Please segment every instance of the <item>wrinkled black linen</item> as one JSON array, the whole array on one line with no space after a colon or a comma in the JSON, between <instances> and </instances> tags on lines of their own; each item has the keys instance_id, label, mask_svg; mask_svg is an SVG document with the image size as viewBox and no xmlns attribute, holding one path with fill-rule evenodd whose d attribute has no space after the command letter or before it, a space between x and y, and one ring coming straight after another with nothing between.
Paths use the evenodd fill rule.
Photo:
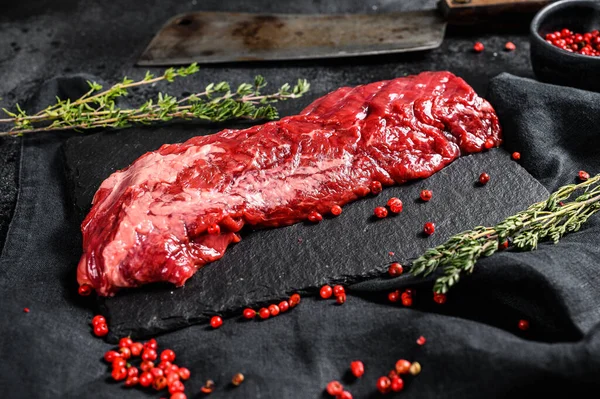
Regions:
<instances>
[{"instance_id":1,"label":"wrinkled black linen","mask_svg":"<svg viewBox=\"0 0 600 399\"><path fill-rule=\"evenodd\" d=\"M157 337L161 348L171 347L178 353L177 363L191 368L193 377L186 385L189 397L203 397L197 392L205 379L214 379L218 386L211 398L324 398L323 389L329 380L341 379L356 398L376 398L375 378L386 373L398 358L420 361L424 370L416 379L408 379L402 396L468 398L493 397L515 397L524 394L591 397L599 387L600 353L600 285L598 236L600 225L596 216L580 231L567 236L557 245L542 245L537 251L525 253L503 252L478 262L474 276L464 279L441 308L431 302L428 283L418 285L416 306L412 310L389 304L384 298L389 288L405 286L405 280L374 280L351 287L347 303L341 306L307 297L290 313L264 322L247 322L229 318L217 332L202 324ZM21 170L19 200L0 263L0 353L2 360L0 379L4 398L67 398L160 397L136 389L127 391L119 384L110 383L107 367L99 360L109 345L91 335L89 326L91 301L83 300L74 293L73 265L80 256L78 229L67 209L60 151L62 136L41 135L24 139ZM550 189L573 181L578 169L600 173L600 158L594 152L600 145L598 104L600 95L538 83L504 74L492 80L488 97L496 108L505 129L506 149L522 151L522 164ZM360 358L366 365L366 374L360 381L353 381L346 376L349 361ZM235 372L244 372L247 381L237 389L227 384ZM521 317L531 321L530 331L522 332L515 327ZM422 348L414 343L420 334L428 339ZM31 216L44 214L43 221Z\"/></svg>"}]
</instances>

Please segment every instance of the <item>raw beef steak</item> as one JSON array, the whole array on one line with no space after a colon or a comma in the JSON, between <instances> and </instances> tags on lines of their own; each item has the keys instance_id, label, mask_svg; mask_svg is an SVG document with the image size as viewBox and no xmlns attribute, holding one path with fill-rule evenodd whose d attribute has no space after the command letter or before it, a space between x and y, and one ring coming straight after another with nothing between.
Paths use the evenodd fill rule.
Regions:
<instances>
[{"instance_id":1,"label":"raw beef steak","mask_svg":"<svg viewBox=\"0 0 600 399\"><path fill-rule=\"evenodd\" d=\"M501 140L498 119L491 105L479 96L461 79L448 72L426 72L417 75L350 88L341 88L315 101L298 115L242 130L225 130L210 136L195 137L181 144L164 145L156 151L144 154L127 168L114 173L102 183L93 200L93 207L82 225L84 252L80 261L77 274L79 285L89 284L101 295L113 295L119 288L164 281L180 286L200 267L222 257L229 243L240 241L239 231L246 224L257 227L275 227L288 225L307 219L311 213L328 214L334 205L343 205L368 194L374 181L390 185L430 176L460 156L499 145Z\"/></svg>"}]
</instances>

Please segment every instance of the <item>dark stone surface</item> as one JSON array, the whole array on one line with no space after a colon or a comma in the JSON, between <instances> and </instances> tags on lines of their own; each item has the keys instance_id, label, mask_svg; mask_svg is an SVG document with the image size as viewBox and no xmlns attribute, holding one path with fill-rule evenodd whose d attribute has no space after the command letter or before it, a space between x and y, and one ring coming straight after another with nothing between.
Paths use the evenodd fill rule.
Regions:
<instances>
[{"instance_id":1,"label":"dark stone surface","mask_svg":"<svg viewBox=\"0 0 600 399\"><path fill-rule=\"evenodd\" d=\"M491 225L547 196L548 192L501 148L492 151L460 158L442 171L425 180L385 189L378 197L371 196L346 206L342 215L319 224L301 223L283 228L244 232L241 242L229 248L222 259L201 269L180 290L171 285L153 285L131 290L123 290L114 298L100 300L100 304L110 318L111 332L117 336L129 335L148 336L164 331L206 321L209 315L233 313L246 306L258 306L274 300L283 299L293 291L313 291L325 283L337 282L347 284L384 272L392 261L405 262L419 255L429 247L440 244L451 235L478 225ZM174 125L157 129L132 129L128 131L105 133L69 139L64 147L73 203L80 221L87 212L96 189L110 173L126 166L147 151L155 149L165 142L178 142L197 135L215 133L215 128ZM397 196L404 201L404 211L399 215L380 220L373 218L373 209L386 203L391 196ZM422 233L423 224L428 221L436 223L436 233L427 239ZM418 199L420 191L426 188L434 191L433 199L427 204ZM485 171L493 177L485 187L476 184L479 174Z\"/></svg>"},{"instance_id":2,"label":"dark stone surface","mask_svg":"<svg viewBox=\"0 0 600 399\"><path fill-rule=\"evenodd\" d=\"M255 0L190 0L186 1L140 0L103 1L99 0L23 0L2 8L0 19L0 107L12 108L16 102L22 103L46 81L54 77L83 73L91 74L107 82L113 82L125 76L141 77L145 69L134 67L137 58L163 23L174 14L196 10L225 11L310 13L355 12L367 13L414 10L434 7L437 0L373 1L352 0L340 1L305 0L287 1ZM261 73L275 86L300 77L307 78L312 84L311 92L303 99L280 106L282 116L295 113L312 100L342 85L352 85L395 77L427 70L450 70L467 79L480 94L485 95L488 79L503 71L520 76L532 77L526 27L519 31L512 30L496 31L469 28L460 30L449 27L443 45L434 51L401 55L295 62L233 64L204 66L198 75L181 80L169 86L169 91L177 95L192 88L202 87L212 81L231 80L234 84L250 79L256 74ZM0 140L0 185L0 243L3 243L16 198L19 151L19 139ZM485 43L486 51L481 54L472 53L471 47L477 39ZM503 52L504 42L512 40L518 46L515 52ZM132 92L132 101L136 102L145 91Z\"/></svg>"}]
</instances>

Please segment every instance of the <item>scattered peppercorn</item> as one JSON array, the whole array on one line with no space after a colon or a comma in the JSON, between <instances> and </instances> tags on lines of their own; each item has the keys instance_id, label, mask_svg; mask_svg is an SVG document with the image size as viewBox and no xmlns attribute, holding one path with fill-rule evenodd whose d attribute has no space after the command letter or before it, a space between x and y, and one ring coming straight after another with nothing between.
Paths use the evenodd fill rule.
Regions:
<instances>
[{"instance_id":1,"label":"scattered peppercorn","mask_svg":"<svg viewBox=\"0 0 600 399\"><path fill-rule=\"evenodd\" d=\"M259 315L261 319L268 319L270 316L270 311L266 308L261 308L259 311Z\"/></svg>"},{"instance_id":2,"label":"scattered peppercorn","mask_svg":"<svg viewBox=\"0 0 600 399\"><path fill-rule=\"evenodd\" d=\"M96 336L101 337L106 336L108 333L109 332L107 324L103 323L104 324L99 324L93 327L93 331Z\"/></svg>"},{"instance_id":3,"label":"scattered peppercorn","mask_svg":"<svg viewBox=\"0 0 600 399\"><path fill-rule=\"evenodd\" d=\"M164 372L161 368L157 367L155 367L150 370L150 374L156 379L156 378L164 376Z\"/></svg>"},{"instance_id":4,"label":"scattered peppercorn","mask_svg":"<svg viewBox=\"0 0 600 399\"><path fill-rule=\"evenodd\" d=\"M424 226L423 230L426 235L432 235L435 231L435 227L434 223L430 222L428 222L424 224Z\"/></svg>"},{"instance_id":5,"label":"scattered peppercorn","mask_svg":"<svg viewBox=\"0 0 600 399\"><path fill-rule=\"evenodd\" d=\"M133 341L128 337L124 337L119 340L119 342L118 346L121 348L129 348L133 343Z\"/></svg>"},{"instance_id":6,"label":"scattered peppercorn","mask_svg":"<svg viewBox=\"0 0 600 399\"><path fill-rule=\"evenodd\" d=\"M523 320L519 320L518 324L518 328L521 330L525 331L529 329L529 321L522 319Z\"/></svg>"},{"instance_id":7,"label":"scattered peppercorn","mask_svg":"<svg viewBox=\"0 0 600 399\"><path fill-rule=\"evenodd\" d=\"M333 295L333 291L332 287L328 285L325 285L321 287L320 292L320 297L324 299L328 299Z\"/></svg>"},{"instance_id":8,"label":"scattered peppercorn","mask_svg":"<svg viewBox=\"0 0 600 399\"><path fill-rule=\"evenodd\" d=\"M473 50L478 53L483 52L485 48L482 42L476 42L473 47Z\"/></svg>"},{"instance_id":9,"label":"scattered peppercorn","mask_svg":"<svg viewBox=\"0 0 600 399\"><path fill-rule=\"evenodd\" d=\"M333 288L333 295L336 296L343 294L345 294L345 288L341 285L335 285Z\"/></svg>"},{"instance_id":10,"label":"scattered peppercorn","mask_svg":"<svg viewBox=\"0 0 600 399\"><path fill-rule=\"evenodd\" d=\"M393 291L388 294L388 300L393 303L394 303L398 301L400 297L400 294L398 290L394 291Z\"/></svg>"},{"instance_id":11,"label":"scattered peppercorn","mask_svg":"<svg viewBox=\"0 0 600 399\"><path fill-rule=\"evenodd\" d=\"M210 321L210 325L215 329L221 327L223 323L223 321L221 317L219 316L213 316Z\"/></svg>"},{"instance_id":12,"label":"scattered peppercorn","mask_svg":"<svg viewBox=\"0 0 600 399\"><path fill-rule=\"evenodd\" d=\"M280 313L280 310L278 306L274 304L270 304L268 308L271 316L275 317L276 316Z\"/></svg>"},{"instance_id":13,"label":"scattered peppercorn","mask_svg":"<svg viewBox=\"0 0 600 399\"><path fill-rule=\"evenodd\" d=\"M91 323L92 323L92 326L95 326L99 324L106 324L106 319L101 315L98 315L94 316Z\"/></svg>"},{"instance_id":14,"label":"scattered peppercorn","mask_svg":"<svg viewBox=\"0 0 600 399\"><path fill-rule=\"evenodd\" d=\"M518 152L513 152L511 156L513 160L517 161L520 160L521 156L522 155Z\"/></svg>"},{"instance_id":15,"label":"scattered peppercorn","mask_svg":"<svg viewBox=\"0 0 600 399\"><path fill-rule=\"evenodd\" d=\"M125 387L132 387L138 384L139 382L139 378L137 377L128 377L124 383Z\"/></svg>"},{"instance_id":16,"label":"scattered peppercorn","mask_svg":"<svg viewBox=\"0 0 600 399\"><path fill-rule=\"evenodd\" d=\"M142 371L146 371L150 372L154 367L154 362L153 362L149 360L145 360L140 363L140 368Z\"/></svg>"},{"instance_id":17,"label":"scattered peppercorn","mask_svg":"<svg viewBox=\"0 0 600 399\"><path fill-rule=\"evenodd\" d=\"M505 45L505 49L508 51L514 51L516 49L516 45L514 43L509 41Z\"/></svg>"},{"instance_id":18,"label":"scattered peppercorn","mask_svg":"<svg viewBox=\"0 0 600 399\"><path fill-rule=\"evenodd\" d=\"M421 373L421 366L419 362L413 362L410 367L409 372L411 375L415 376Z\"/></svg>"},{"instance_id":19,"label":"scattered peppercorn","mask_svg":"<svg viewBox=\"0 0 600 399\"><path fill-rule=\"evenodd\" d=\"M166 372L169 371L170 371L172 364L171 362L162 360L164 361L162 361L160 362L157 367L161 369Z\"/></svg>"},{"instance_id":20,"label":"scattered peppercorn","mask_svg":"<svg viewBox=\"0 0 600 399\"><path fill-rule=\"evenodd\" d=\"M345 293L341 293L341 294L336 296L336 303L340 305L345 303L346 299L346 295Z\"/></svg>"},{"instance_id":21,"label":"scattered peppercorn","mask_svg":"<svg viewBox=\"0 0 600 399\"><path fill-rule=\"evenodd\" d=\"M113 369L117 368L126 367L127 363L126 360L119 356L120 357L116 357L111 364Z\"/></svg>"},{"instance_id":22,"label":"scattered peppercorn","mask_svg":"<svg viewBox=\"0 0 600 399\"><path fill-rule=\"evenodd\" d=\"M179 377L178 373L169 371L166 375L167 381L167 385L170 386L176 381L180 380L180 375Z\"/></svg>"},{"instance_id":23,"label":"scattered peppercorn","mask_svg":"<svg viewBox=\"0 0 600 399\"><path fill-rule=\"evenodd\" d=\"M323 218L321 214L315 211L313 211L309 213L308 218L309 221L315 223L319 223Z\"/></svg>"},{"instance_id":24,"label":"scattered peppercorn","mask_svg":"<svg viewBox=\"0 0 600 399\"><path fill-rule=\"evenodd\" d=\"M427 202L431 200L432 196L432 191L430 190L423 190L420 192L420 196L421 200Z\"/></svg>"},{"instance_id":25,"label":"scattered peppercorn","mask_svg":"<svg viewBox=\"0 0 600 399\"><path fill-rule=\"evenodd\" d=\"M130 348L128 347L121 347L119 350L120 355L125 359L127 359L131 358L132 354Z\"/></svg>"},{"instance_id":26,"label":"scattered peppercorn","mask_svg":"<svg viewBox=\"0 0 600 399\"><path fill-rule=\"evenodd\" d=\"M155 377L152 383L152 386L155 390L160 391L166 388L167 386L167 381L165 377L163 376L158 376L160 377Z\"/></svg>"},{"instance_id":27,"label":"scattered peppercorn","mask_svg":"<svg viewBox=\"0 0 600 399\"><path fill-rule=\"evenodd\" d=\"M448 297L444 294L440 293L434 293L433 298L434 302L435 302L438 304L443 304L446 302L447 298Z\"/></svg>"},{"instance_id":28,"label":"scattered peppercorn","mask_svg":"<svg viewBox=\"0 0 600 399\"><path fill-rule=\"evenodd\" d=\"M378 218L383 218L387 217L388 213L387 209L384 207L379 206L381 207L376 207L374 210L374 215Z\"/></svg>"},{"instance_id":29,"label":"scattered peppercorn","mask_svg":"<svg viewBox=\"0 0 600 399\"><path fill-rule=\"evenodd\" d=\"M153 349L156 351L158 349L158 345L157 341L153 338L149 340L144 344L144 349L148 348Z\"/></svg>"},{"instance_id":30,"label":"scattered peppercorn","mask_svg":"<svg viewBox=\"0 0 600 399\"><path fill-rule=\"evenodd\" d=\"M183 392L185 389L184 385L181 381L177 380L173 380L171 384L168 384L168 390L170 394L174 394L178 392Z\"/></svg>"},{"instance_id":31,"label":"scattered peppercorn","mask_svg":"<svg viewBox=\"0 0 600 399\"><path fill-rule=\"evenodd\" d=\"M300 295L296 293L292 295L291 296L289 302L290 307L292 308L296 306L300 303L301 299Z\"/></svg>"},{"instance_id":32,"label":"scattered peppercorn","mask_svg":"<svg viewBox=\"0 0 600 399\"><path fill-rule=\"evenodd\" d=\"M149 372L153 367L154 369L154 364L152 361L148 360L145 360L141 362L140 367L141 370L147 372L145 371Z\"/></svg>"},{"instance_id":33,"label":"scattered peppercorn","mask_svg":"<svg viewBox=\"0 0 600 399\"><path fill-rule=\"evenodd\" d=\"M279 308L282 313L287 311L290 307L289 302L287 301L283 301L278 304Z\"/></svg>"},{"instance_id":34,"label":"scattered peppercorn","mask_svg":"<svg viewBox=\"0 0 600 399\"><path fill-rule=\"evenodd\" d=\"M119 381L125 379L127 376L127 372L126 367L122 366L124 367L118 367L113 369L111 374L112 378L116 381Z\"/></svg>"},{"instance_id":35,"label":"scattered peppercorn","mask_svg":"<svg viewBox=\"0 0 600 399\"><path fill-rule=\"evenodd\" d=\"M338 205L334 205L333 207L332 205L331 211L330 209L331 214L335 216L339 216L342 212L342 208Z\"/></svg>"},{"instance_id":36,"label":"scattered peppercorn","mask_svg":"<svg viewBox=\"0 0 600 399\"><path fill-rule=\"evenodd\" d=\"M176 356L175 352L173 350L169 349L166 349L162 351L160 357L161 361L169 362L173 362L175 360Z\"/></svg>"},{"instance_id":37,"label":"scattered peppercorn","mask_svg":"<svg viewBox=\"0 0 600 399\"><path fill-rule=\"evenodd\" d=\"M409 371L411 364L412 363L407 360L403 359L401 359L397 361L395 365L395 369L398 374L407 374Z\"/></svg>"},{"instance_id":38,"label":"scattered peppercorn","mask_svg":"<svg viewBox=\"0 0 600 399\"><path fill-rule=\"evenodd\" d=\"M388 273L391 277L395 277L401 275L403 272L403 268L401 264L396 262L390 265L388 269Z\"/></svg>"},{"instance_id":39,"label":"scattered peppercorn","mask_svg":"<svg viewBox=\"0 0 600 399\"><path fill-rule=\"evenodd\" d=\"M103 357L106 362L111 363L117 358L121 355L117 352L113 350L108 350L104 355L104 357Z\"/></svg>"},{"instance_id":40,"label":"scattered peppercorn","mask_svg":"<svg viewBox=\"0 0 600 399\"><path fill-rule=\"evenodd\" d=\"M495 146L495 143L493 139L489 138L484 142L484 148L489 150Z\"/></svg>"},{"instance_id":41,"label":"scattered peppercorn","mask_svg":"<svg viewBox=\"0 0 600 399\"><path fill-rule=\"evenodd\" d=\"M91 293L93 289L92 289L91 285L87 284L82 284L84 285L79 286L78 291L79 295L84 296L89 296Z\"/></svg>"},{"instance_id":42,"label":"scattered peppercorn","mask_svg":"<svg viewBox=\"0 0 600 399\"><path fill-rule=\"evenodd\" d=\"M143 349L143 344L139 342L135 342L130 346L131 352L133 356L139 356L141 353Z\"/></svg>"},{"instance_id":43,"label":"scattered peppercorn","mask_svg":"<svg viewBox=\"0 0 600 399\"><path fill-rule=\"evenodd\" d=\"M215 387L215 385L214 381L210 380L207 380L201 390L202 393L208 394L212 393Z\"/></svg>"},{"instance_id":44,"label":"scattered peppercorn","mask_svg":"<svg viewBox=\"0 0 600 399\"><path fill-rule=\"evenodd\" d=\"M336 397L336 399L353 399L353 398L352 394L348 391L343 391L341 394Z\"/></svg>"},{"instance_id":45,"label":"scattered peppercorn","mask_svg":"<svg viewBox=\"0 0 600 399\"><path fill-rule=\"evenodd\" d=\"M484 172L479 177L479 183L482 185L484 185L488 183L490 179L490 175Z\"/></svg>"},{"instance_id":46,"label":"scattered peppercorn","mask_svg":"<svg viewBox=\"0 0 600 399\"><path fill-rule=\"evenodd\" d=\"M403 205L402 201L399 198L393 197L388 200L387 205L392 213L401 213L403 209Z\"/></svg>"},{"instance_id":47,"label":"scattered peppercorn","mask_svg":"<svg viewBox=\"0 0 600 399\"><path fill-rule=\"evenodd\" d=\"M244 375L240 373L236 373L232 378L232 384L235 386L239 386L244 380Z\"/></svg>"},{"instance_id":48,"label":"scattered peppercorn","mask_svg":"<svg viewBox=\"0 0 600 399\"><path fill-rule=\"evenodd\" d=\"M139 384L144 387L149 387L152 383L153 382L153 378L151 374L150 373L146 371L141 374L139 378Z\"/></svg>"},{"instance_id":49,"label":"scattered peppercorn","mask_svg":"<svg viewBox=\"0 0 600 399\"><path fill-rule=\"evenodd\" d=\"M351 361L350 367L351 373L357 378L361 378L364 374L365 368L364 370L364 365L362 361L357 360L352 362Z\"/></svg>"},{"instance_id":50,"label":"scattered peppercorn","mask_svg":"<svg viewBox=\"0 0 600 399\"><path fill-rule=\"evenodd\" d=\"M391 380L391 390L394 392L398 392L402 391L404 387L404 383L401 377L396 377L392 379Z\"/></svg>"},{"instance_id":51,"label":"scattered peppercorn","mask_svg":"<svg viewBox=\"0 0 600 399\"><path fill-rule=\"evenodd\" d=\"M191 374L189 369L188 369L184 367L180 367L177 372L181 379L185 380L189 379Z\"/></svg>"},{"instance_id":52,"label":"scattered peppercorn","mask_svg":"<svg viewBox=\"0 0 600 399\"><path fill-rule=\"evenodd\" d=\"M217 224L213 224L209 225L207 230L210 235L219 235L220 233L220 226Z\"/></svg>"},{"instance_id":53,"label":"scattered peppercorn","mask_svg":"<svg viewBox=\"0 0 600 399\"><path fill-rule=\"evenodd\" d=\"M421 346L423 346L426 342L426 338L422 336L421 336L417 339L416 343Z\"/></svg>"},{"instance_id":54,"label":"scattered peppercorn","mask_svg":"<svg viewBox=\"0 0 600 399\"><path fill-rule=\"evenodd\" d=\"M257 314L255 310L248 308L243 310L243 317L247 319L253 319L256 315Z\"/></svg>"},{"instance_id":55,"label":"scattered peppercorn","mask_svg":"<svg viewBox=\"0 0 600 399\"><path fill-rule=\"evenodd\" d=\"M588 180L590 177L589 173L583 170L578 172L578 176L579 180L584 181Z\"/></svg>"},{"instance_id":56,"label":"scattered peppercorn","mask_svg":"<svg viewBox=\"0 0 600 399\"><path fill-rule=\"evenodd\" d=\"M381 193L382 191L382 186L381 182L377 181L373 181L370 185L370 190L373 195L377 195Z\"/></svg>"},{"instance_id":57,"label":"scattered peppercorn","mask_svg":"<svg viewBox=\"0 0 600 399\"><path fill-rule=\"evenodd\" d=\"M391 379L386 376L381 376L377 381L377 388L380 393L384 394L388 393L391 389Z\"/></svg>"},{"instance_id":58,"label":"scattered peppercorn","mask_svg":"<svg viewBox=\"0 0 600 399\"><path fill-rule=\"evenodd\" d=\"M334 396L340 395L343 391L343 385L338 381L332 381L327 384L326 390L329 395Z\"/></svg>"}]
</instances>

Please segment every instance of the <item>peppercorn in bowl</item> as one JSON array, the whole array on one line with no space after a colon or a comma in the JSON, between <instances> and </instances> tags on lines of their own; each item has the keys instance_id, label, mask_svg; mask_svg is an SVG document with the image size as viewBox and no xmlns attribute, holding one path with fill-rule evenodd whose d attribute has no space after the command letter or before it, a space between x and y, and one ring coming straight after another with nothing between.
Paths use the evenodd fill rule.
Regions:
<instances>
[{"instance_id":1,"label":"peppercorn in bowl","mask_svg":"<svg viewBox=\"0 0 600 399\"><path fill-rule=\"evenodd\" d=\"M538 12L531 23L530 32L530 41L531 63L536 76L539 80L550 83L569 86L589 90L600 91L600 1L594 0L563 0L549 5Z\"/></svg>"}]
</instances>

